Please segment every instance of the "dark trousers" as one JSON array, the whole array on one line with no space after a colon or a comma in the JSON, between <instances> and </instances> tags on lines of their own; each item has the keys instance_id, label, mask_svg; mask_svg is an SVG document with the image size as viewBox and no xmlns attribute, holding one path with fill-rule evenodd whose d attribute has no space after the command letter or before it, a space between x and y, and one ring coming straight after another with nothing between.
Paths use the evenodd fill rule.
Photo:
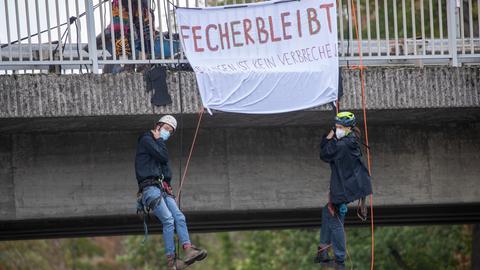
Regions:
<instances>
[{"instance_id":1,"label":"dark trousers","mask_svg":"<svg viewBox=\"0 0 480 270\"><path fill-rule=\"evenodd\" d=\"M333 216L329 212L328 206L326 204L322 211L322 221L320 233L320 246L323 247L330 245L332 245L335 257L335 262L344 262L346 253L346 243L344 227L344 217L340 217L337 210ZM327 250L323 251L327 253Z\"/></svg>"}]
</instances>

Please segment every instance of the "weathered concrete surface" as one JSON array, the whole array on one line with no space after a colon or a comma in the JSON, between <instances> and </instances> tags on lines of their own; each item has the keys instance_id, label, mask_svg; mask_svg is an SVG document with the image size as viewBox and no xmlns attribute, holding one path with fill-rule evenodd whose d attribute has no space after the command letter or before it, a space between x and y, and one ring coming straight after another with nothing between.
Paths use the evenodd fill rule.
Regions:
<instances>
[{"instance_id":1,"label":"weathered concrete surface","mask_svg":"<svg viewBox=\"0 0 480 270\"><path fill-rule=\"evenodd\" d=\"M15 206L14 179L13 175L14 169L12 157L13 149L13 143L10 136L0 136L0 198L0 216L4 217L7 219L15 219Z\"/></svg>"},{"instance_id":2,"label":"weathered concrete surface","mask_svg":"<svg viewBox=\"0 0 480 270\"><path fill-rule=\"evenodd\" d=\"M173 72L168 75L169 90L174 104L163 107L155 107L150 104L151 92L146 92L143 74L128 73L115 75L40 75L0 76L0 133L39 132L110 130L138 130L150 125L157 120L158 114L172 113L178 116L183 106L182 123L184 128L195 128L200 102L193 72L182 72L182 90L183 102L181 107L178 84L178 73ZM408 125L434 121L440 122L475 121L480 120L480 114L477 113L480 107L480 69L473 67L452 68L448 67L402 68L371 68L366 71L366 84L368 115L369 122L378 124L394 122ZM331 121L332 114L329 106L298 112L267 115L246 115L230 113L217 113L204 117L202 127L228 127L318 125ZM341 108L360 112L361 106L361 98L358 71L352 70L343 70L343 77L345 95L341 102Z\"/></svg>"},{"instance_id":3,"label":"weathered concrete surface","mask_svg":"<svg viewBox=\"0 0 480 270\"><path fill-rule=\"evenodd\" d=\"M183 97L183 113L189 114L199 112L200 100L194 74L190 72L182 72L182 95L179 93L178 73L169 73L167 80L173 103L165 107L153 107L150 103L151 92L146 92L143 74L135 73L92 75L40 75L0 76L0 105L0 118L98 116L145 115L163 113L180 114L180 96ZM476 67L466 67L456 68L446 67L400 68L371 67L366 70L367 107L372 110L389 109L450 108L480 107L480 69ZM342 101L342 107L352 110L361 110L361 102L359 73L355 70L343 70L345 95Z\"/></svg>"},{"instance_id":4,"label":"weathered concrete surface","mask_svg":"<svg viewBox=\"0 0 480 270\"><path fill-rule=\"evenodd\" d=\"M91 228L97 221L110 217L114 220L120 220L130 217L134 213L136 185L134 175L133 160L138 132L78 132L14 134L5 137L1 142L2 170L0 176L0 189L2 193L0 227L13 222L34 222L30 230L59 226L62 219L77 218L93 220L85 228ZM201 215L211 222L216 220L210 213L252 213L315 210L327 201L327 192L330 170L318 157L318 145L321 134L327 127L291 127L202 129L184 188L182 206L189 215ZM372 143L375 202L376 207L427 206L433 209L438 205L445 204L455 205L480 203L480 137L477 133L479 122L416 127L400 126L373 126L370 130ZM175 176L174 183L178 184L179 167L179 134L169 144ZM186 146L193 136L192 130L187 130L184 135L183 163L188 151ZM228 217L219 216L216 221L228 223ZM133 218L137 233L141 229L140 223ZM51 220L48 224L40 225L44 220ZM218 224L209 228L214 230Z\"/></svg>"},{"instance_id":5,"label":"weathered concrete surface","mask_svg":"<svg viewBox=\"0 0 480 270\"><path fill-rule=\"evenodd\" d=\"M160 113L172 113L178 115L184 131L182 161L184 165L200 105L193 74L187 72L182 75L183 115L181 109L176 73L168 77L173 104L162 108L152 108L141 74L53 76L49 75L13 76L0 76L0 226L0 239L29 238L41 235L57 236L128 233L141 232L142 226L133 215L136 186L133 168L136 137L154 122ZM380 223L410 222L415 223L480 221L480 137L477 132L480 127L480 72L478 68L429 67L425 68L368 68L366 77L370 142L372 146L375 201ZM182 204L194 230L215 230L288 226L310 226L319 224L319 208L325 203L330 169L318 159L318 144L320 135L331 124L332 112L326 107L293 113L262 116L219 113L205 116L183 194ZM345 70L344 75L345 96L341 108L354 110L362 121L357 71ZM175 175L178 184L180 156L179 151L181 131L169 143Z\"/></svg>"}]
</instances>

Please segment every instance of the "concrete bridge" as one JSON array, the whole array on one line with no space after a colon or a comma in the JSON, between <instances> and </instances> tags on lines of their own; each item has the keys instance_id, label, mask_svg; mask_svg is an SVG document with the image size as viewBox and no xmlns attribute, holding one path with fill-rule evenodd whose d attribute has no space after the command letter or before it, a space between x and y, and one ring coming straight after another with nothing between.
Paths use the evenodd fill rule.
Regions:
<instances>
[{"instance_id":1,"label":"concrete bridge","mask_svg":"<svg viewBox=\"0 0 480 270\"><path fill-rule=\"evenodd\" d=\"M40 75L0 76L0 234L0 240L26 238L140 233L144 229L135 215L136 182L134 176L133 161L138 134L149 129L161 113L175 114L181 123L181 128L168 143L175 175L174 184L178 186L180 170L185 164L200 105L194 74L190 72L171 72L167 78L173 103L164 107L152 107L142 73L130 73L111 75ZM377 224L467 223L480 221L480 70L476 67L431 67L422 68L388 67L371 67L366 70L367 100L370 141L372 153L375 218ZM319 108L294 113L260 116L220 113L205 116L183 192L182 205L193 231L214 231L240 229L319 226L320 208L327 200L329 169L318 157L320 136L331 126L333 113L327 105ZM340 107L356 112L362 119L358 70L343 70L345 94ZM352 212L346 221L351 224L360 224ZM158 232L161 228L157 225L151 229Z\"/></svg>"}]
</instances>

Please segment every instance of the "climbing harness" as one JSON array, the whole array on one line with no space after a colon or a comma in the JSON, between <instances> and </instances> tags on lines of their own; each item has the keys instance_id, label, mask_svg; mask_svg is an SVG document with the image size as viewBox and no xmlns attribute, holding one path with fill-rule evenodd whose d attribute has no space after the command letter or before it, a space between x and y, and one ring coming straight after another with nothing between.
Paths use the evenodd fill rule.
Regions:
<instances>
[{"instance_id":1,"label":"climbing harness","mask_svg":"<svg viewBox=\"0 0 480 270\"><path fill-rule=\"evenodd\" d=\"M367 68L363 65L363 61L361 51L361 43L359 39L357 18L356 15L356 7L354 1L350 0L352 5L352 11L358 45L358 51L360 62L358 66L353 66L352 69L359 70L361 83L362 104L365 139L364 145L367 153L367 167L370 176L371 174L371 156L368 135L368 131L366 111L365 79L364 70ZM196 129L185 166L177 193L177 204L181 205L181 194L188 170L189 165L195 146L200 126L204 112L204 107L199 112L198 120ZM371 230L372 234L371 239L371 270L374 270L374 226L373 199L373 195L371 195L370 202L370 208ZM360 199L358 203L357 214L361 219L365 221L367 216L367 213L365 205L366 197ZM337 114L340 107L339 101L337 101L336 105ZM181 91L181 79L179 74L179 86ZM175 7L170 1L167 2L171 4ZM350 256L347 249L347 255ZM180 103L182 104L182 99Z\"/></svg>"},{"instance_id":2,"label":"climbing harness","mask_svg":"<svg viewBox=\"0 0 480 270\"><path fill-rule=\"evenodd\" d=\"M139 217L143 220L144 234L144 238L142 242L143 245L148 239L148 227L149 217L150 207L145 206L143 203L143 193L139 192L137 194L137 201L136 212Z\"/></svg>"},{"instance_id":3,"label":"climbing harness","mask_svg":"<svg viewBox=\"0 0 480 270\"><path fill-rule=\"evenodd\" d=\"M164 184L163 175L157 179L147 179L141 182L139 186L139 189L137 193L136 210L137 215L143 220L144 234L144 238L142 242L144 244L148 239L148 226L150 211L154 210L161 202L164 196L173 196L173 194L169 194L169 192L164 188ZM143 202L143 189L150 186L155 186L161 190L161 195L154 199L147 206Z\"/></svg>"},{"instance_id":4,"label":"climbing harness","mask_svg":"<svg viewBox=\"0 0 480 270\"><path fill-rule=\"evenodd\" d=\"M360 220L361 220L364 222L367 220L368 216L368 211L366 207L365 200L366 202L366 197L362 197L362 198L358 200L357 208L356 213Z\"/></svg>"}]
</instances>

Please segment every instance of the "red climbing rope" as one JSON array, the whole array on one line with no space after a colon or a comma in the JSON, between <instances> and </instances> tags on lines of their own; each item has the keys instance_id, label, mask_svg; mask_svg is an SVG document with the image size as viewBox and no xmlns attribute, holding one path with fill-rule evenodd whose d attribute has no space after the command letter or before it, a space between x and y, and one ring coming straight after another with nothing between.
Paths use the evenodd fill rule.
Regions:
<instances>
[{"instance_id":1,"label":"red climbing rope","mask_svg":"<svg viewBox=\"0 0 480 270\"><path fill-rule=\"evenodd\" d=\"M363 64L362 52L361 47L361 42L359 36L358 22L357 22L355 1L351 0L352 10L357 41L358 52L359 58L359 65L354 69L358 69L360 73L361 86L362 102L362 106L364 122L365 142L367 155L367 159L368 169L369 175L371 175L371 157L369 145L366 107L365 83L364 74L365 67ZM375 244L374 235L374 223L373 200L373 193L370 197L371 224L371 270L375 269L374 268L374 248Z\"/></svg>"},{"instance_id":2,"label":"red climbing rope","mask_svg":"<svg viewBox=\"0 0 480 270\"><path fill-rule=\"evenodd\" d=\"M181 191L187 174L189 166L190 161L194 150L197 137L204 112L203 106L199 112L198 122L190 150L182 177L180 183L179 190L178 188L177 196L176 200L178 205L180 200L181 195Z\"/></svg>"},{"instance_id":3,"label":"red climbing rope","mask_svg":"<svg viewBox=\"0 0 480 270\"><path fill-rule=\"evenodd\" d=\"M362 52L361 47L361 42L359 38L359 32L356 14L356 8L354 0L351 0L354 23L357 41L358 52L359 58L359 65L352 68L358 69L360 73L362 105L364 124L365 141L367 156L367 162L369 175L371 175L371 157L369 145L368 132L367 118L366 111L366 105L365 84L364 73L365 67L363 64ZM179 203L181 192L188 170L190 161L192 156L200 126L204 112L203 106L199 113L199 118L187 161L185 167L177 194L177 204ZM374 223L373 200L373 194L370 198L371 226L371 270L375 269L374 268L374 256L375 254L374 249L375 244L374 235ZM337 99L336 106L337 113L338 113L340 104Z\"/></svg>"}]
</instances>

